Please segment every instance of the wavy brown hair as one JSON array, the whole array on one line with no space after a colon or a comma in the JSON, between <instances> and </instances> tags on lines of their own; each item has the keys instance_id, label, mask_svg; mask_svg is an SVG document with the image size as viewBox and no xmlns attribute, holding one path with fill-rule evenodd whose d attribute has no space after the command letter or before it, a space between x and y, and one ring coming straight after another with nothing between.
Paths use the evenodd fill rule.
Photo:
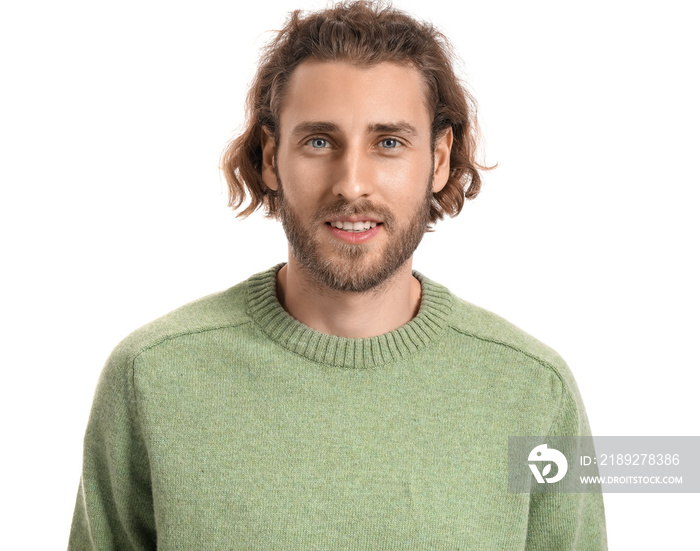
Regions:
<instances>
[{"instance_id":1,"label":"wavy brown hair","mask_svg":"<svg viewBox=\"0 0 700 551\"><path fill-rule=\"evenodd\" d=\"M447 38L431 24L417 21L399 10L375 2L357 1L340 3L329 9L305 15L299 10L292 12L285 25L264 48L257 72L247 95L245 130L228 144L222 155L221 166L229 189L229 206L236 210L242 205L248 191L250 202L237 216L246 217L263 205L266 216L275 217L277 213L277 194L265 186L262 179L262 134L265 127L279 141L279 114L290 76L299 64L308 59L323 61L344 61L363 66L370 66L383 62L392 62L411 66L420 71L426 84L428 105L432 111L431 141L434 150L437 137L451 127L453 132L449 179L444 188L433 195L430 212L430 224L445 216L456 216L462 209L465 199L472 199L479 193L481 185L479 170L490 169L475 161L479 133L476 117L476 102L457 77L453 69L453 53Z\"/></svg>"}]
</instances>

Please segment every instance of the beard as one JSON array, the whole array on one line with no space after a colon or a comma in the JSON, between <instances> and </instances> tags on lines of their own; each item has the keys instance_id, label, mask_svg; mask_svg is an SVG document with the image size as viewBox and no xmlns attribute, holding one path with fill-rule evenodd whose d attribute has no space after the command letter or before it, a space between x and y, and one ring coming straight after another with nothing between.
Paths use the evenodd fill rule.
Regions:
<instances>
[{"instance_id":1,"label":"beard","mask_svg":"<svg viewBox=\"0 0 700 551\"><path fill-rule=\"evenodd\" d=\"M284 198L283 183L278 175L277 205L280 218L293 255L303 269L317 284L318 291L328 290L361 293L380 290L389 282L398 269L406 263L418 246L429 226L433 179L431 169L431 177L426 186L426 194L403 225L399 225L395 215L388 209L366 199L350 204L342 197L322 208L305 224ZM330 244L333 254L322 254L318 233L326 221L339 217L360 215L382 220L382 230L387 233L387 239L379 259L371 260L371 252L376 248L376 244L347 244L333 238Z\"/></svg>"}]
</instances>

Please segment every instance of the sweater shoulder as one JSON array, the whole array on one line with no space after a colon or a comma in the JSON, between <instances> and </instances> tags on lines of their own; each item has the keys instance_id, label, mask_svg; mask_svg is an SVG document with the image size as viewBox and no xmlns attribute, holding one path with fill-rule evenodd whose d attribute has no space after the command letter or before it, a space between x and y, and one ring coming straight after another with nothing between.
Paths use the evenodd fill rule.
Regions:
<instances>
[{"instance_id":1,"label":"sweater shoulder","mask_svg":"<svg viewBox=\"0 0 700 551\"><path fill-rule=\"evenodd\" d=\"M530 358L544 367L553 370L569 389L577 387L569 368L563 358L553 349L507 320L492 312L453 295L453 313L450 324L452 329L463 335L491 343L495 346L507 347L517 353Z\"/></svg>"},{"instance_id":2,"label":"sweater shoulder","mask_svg":"<svg viewBox=\"0 0 700 551\"><path fill-rule=\"evenodd\" d=\"M495 313L478 306L458 297L454 297L454 308L451 326L459 332L483 340L504 345L549 363L558 363L562 361L561 357L552 349L537 339Z\"/></svg>"},{"instance_id":3,"label":"sweater shoulder","mask_svg":"<svg viewBox=\"0 0 700 551\"><path fill-rule=\"evenodd\" d=\"M450 326L452 330L468 338L472 338L497 347L504 347L548 371L557 380L560 394L557 410L556 424L551 430L560 430L562 434L591 434L583 401L575 377L566 362L556 351L510 322L492 312L452 295L453 305Z\"/></svg>"},{"instance_id":4,"label":"sweater shoulder","mask_svg":"<svg viewBox=\"0 0 700 551\"><path fill-rule=\"evenodd\" d=\"M236 327L247 323L251 320L246 308L248 285L249 280L246 280L226 290L211 294L186 304L158 318L135 330L120 342L112 353L112 357L127 358L132 360L142 352L165 341L188 335L229 327Z\"/></svg>"}]
</instances>

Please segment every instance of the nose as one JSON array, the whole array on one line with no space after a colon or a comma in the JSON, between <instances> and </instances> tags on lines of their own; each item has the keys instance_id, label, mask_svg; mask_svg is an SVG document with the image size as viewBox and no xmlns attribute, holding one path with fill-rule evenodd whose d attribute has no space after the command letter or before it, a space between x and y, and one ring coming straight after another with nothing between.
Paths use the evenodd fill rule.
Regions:
<instances>
[{"instance_id":1,"label":"nose","mask_svg":"<svg viewBox=\"0 0 700 551\"><path fill-rule=\"evenodd\" d=\"M344 148L338 160L338 166L333 187L333 194L336 196L343 196L348 202L352 202L364 197L371 195L373 191L373 182L371 162L367 153L359 146L348 146Z\"/></svg>"}]
</instances>

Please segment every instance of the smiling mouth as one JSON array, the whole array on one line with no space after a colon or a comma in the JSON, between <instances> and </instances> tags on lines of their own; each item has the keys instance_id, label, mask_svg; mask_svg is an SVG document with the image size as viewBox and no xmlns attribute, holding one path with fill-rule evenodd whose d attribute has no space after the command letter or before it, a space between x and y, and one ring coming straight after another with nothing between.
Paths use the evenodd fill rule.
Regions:
<instances>
[{"instance_id":1,"label":"smiling mouth","mask_svg":"<svg viewBox=\"0 0 700 551\"><path fill-rule=\"evenodd\" d=\"M367 221L351 222L335 221L325 222L325 224L330 226L341 230L353 233L362 233L374 228L377 226L382 224L381 222Z\"/></svg>"}]
</instances>

